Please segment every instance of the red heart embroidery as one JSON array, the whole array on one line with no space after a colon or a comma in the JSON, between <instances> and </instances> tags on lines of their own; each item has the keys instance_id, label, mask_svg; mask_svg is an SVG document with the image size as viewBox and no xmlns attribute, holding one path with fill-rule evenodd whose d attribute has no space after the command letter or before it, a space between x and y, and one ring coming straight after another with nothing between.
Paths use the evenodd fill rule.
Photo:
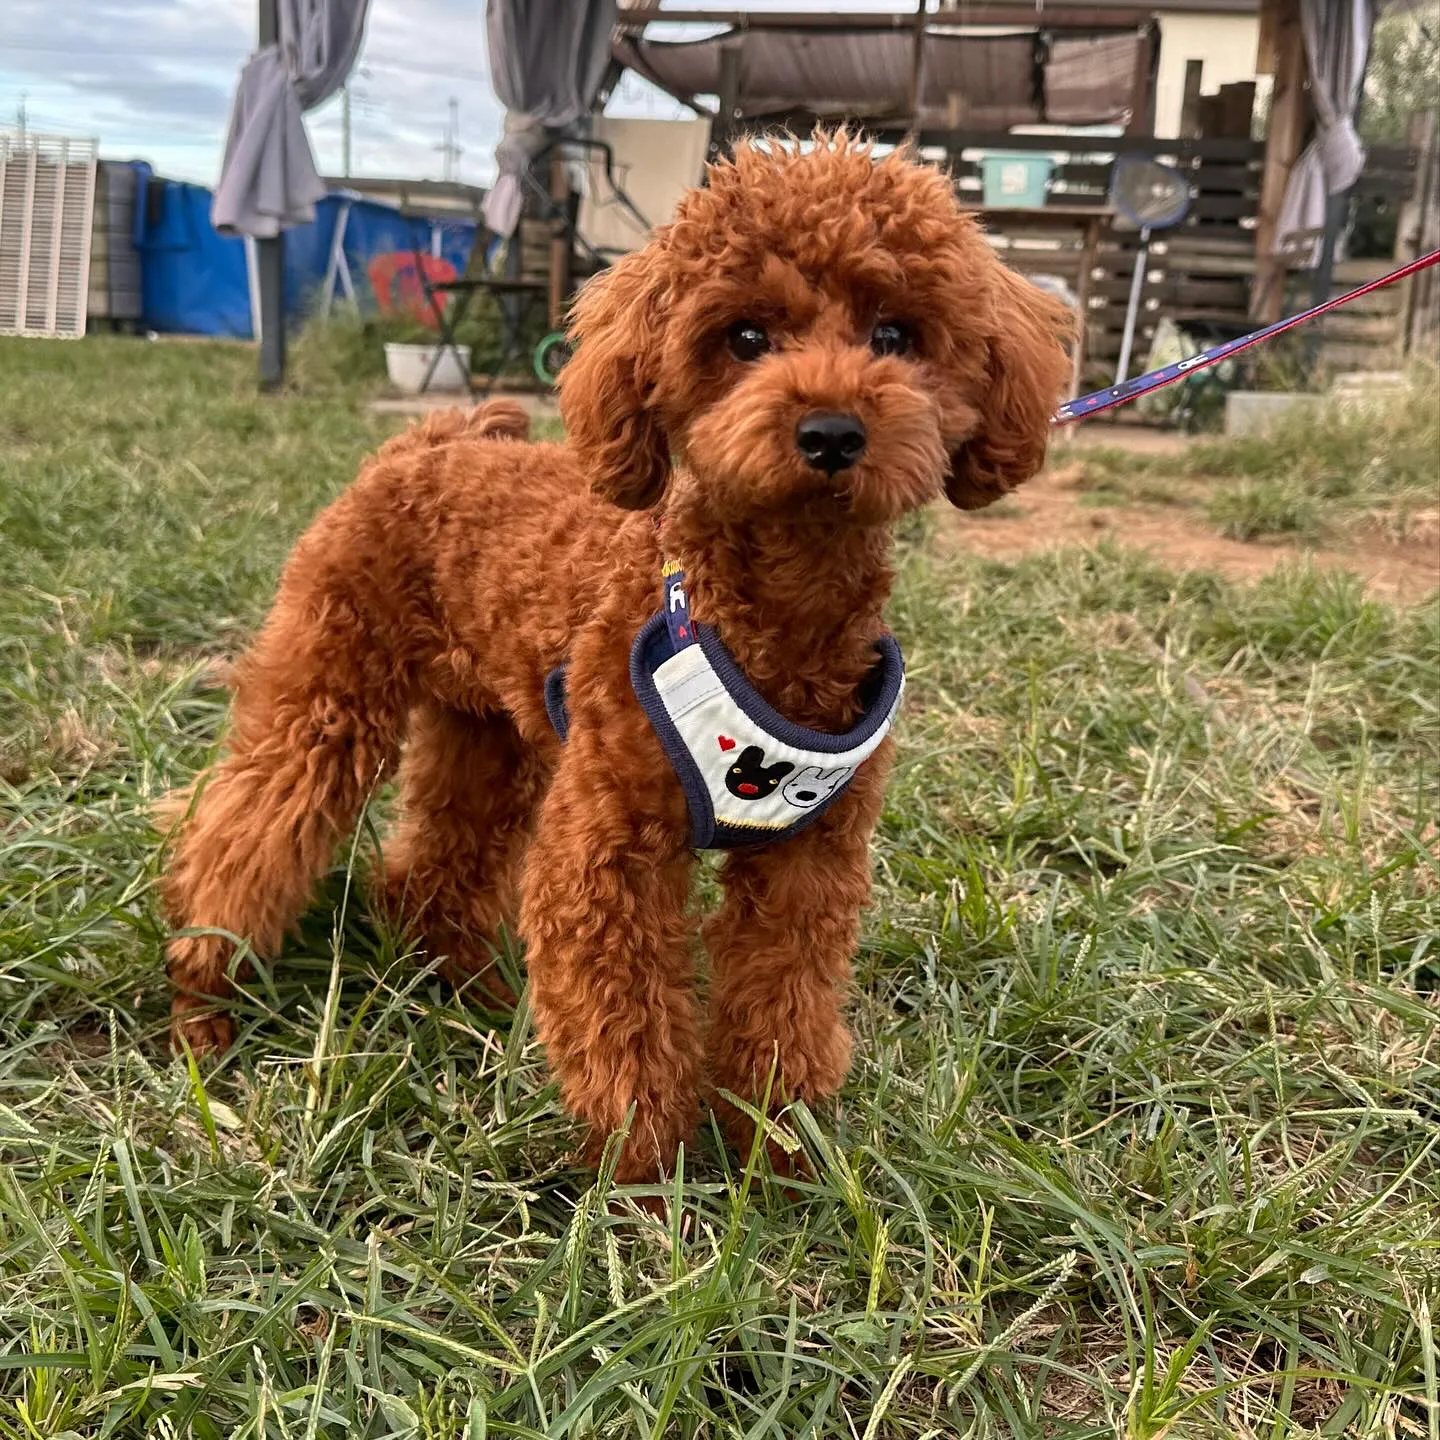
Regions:
<instances>
[{"instance_id":1,"label":"red heart embroidery","mask_svg":"<svg viewBox=\"0 0 1440 1440\"><path fill-rule=\"evenodd\" d=\"M735 748L737 742L733 739L722 734L717 737L721 750L727 752Z\"/></svg>"}]
</instances>

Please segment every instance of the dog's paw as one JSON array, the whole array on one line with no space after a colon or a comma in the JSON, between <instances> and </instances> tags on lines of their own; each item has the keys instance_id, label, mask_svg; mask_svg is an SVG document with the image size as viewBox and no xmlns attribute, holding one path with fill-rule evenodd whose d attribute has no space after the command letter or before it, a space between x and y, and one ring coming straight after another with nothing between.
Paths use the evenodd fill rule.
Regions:
<instances>
[{"instance_id":1,"label":"dog's paw","mask_svg":"<svg viewBox=\"0 0 1440 1440\"><path fill-rule=\"evenodd\" d=\"M233 1045L235 1036L234 1022L230 1016L214 1011L214 1003L180 995L172 1003L170 1027L170 1041L173 1054L184 1055L187 1048L196 1057L223 1053Z\"/></svg>"}]
</instances>

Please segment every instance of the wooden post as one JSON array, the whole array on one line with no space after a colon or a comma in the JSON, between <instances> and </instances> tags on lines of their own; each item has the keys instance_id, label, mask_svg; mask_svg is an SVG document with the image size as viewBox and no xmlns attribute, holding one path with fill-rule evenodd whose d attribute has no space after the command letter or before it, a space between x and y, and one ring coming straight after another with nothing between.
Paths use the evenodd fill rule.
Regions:
<instances>
[{"instance_id":1,"label":"wooden post","mask_svg":"<svg viewBox=\"0 0 1440 1440\"><path fill-rule=\"evenodd\" d=\"M1219 90L1224 138L1250 140L1252 132L1256 85L1254 81L1241 81L1222 85Z\"/></svg>"},{"instance_id":2,"label":"wooden post","mask_svg":"<svg viewBox=\"0 0 1440 1440\"><path fill-rule=\"evenodd\" d=\"M1279 320L1283 306L1286 265L1273 254L1282 202L1290 173L1300 153L1307 120L1305 89L1308 71L1298 0L1262 0L1262 8L1274 9L1268 32L1273 37L1274 81L1257 220L1254 285L1251 296L1250 316L1264 324Z\"/></svg>"},{"instance_id":3,"label":"wooden post","mask_svg":"<svg viewBox=\"0 0 1440 1440\"><path fill-rule=\"evenodd\" d=\"M1186 62L1178 135L1181 139L1196 139L1201 133L1199 115L1203 76L1203 59L1191 59Z\"/></svg>"},{"instance_id":4,"label":"wooden post","mask_svg":"<svg viewBox=\"0 0 1440 1440\"><path fill-rule=\"evenodd\" d=\"M927 0L917 0L915 19L915 35L908 98L909 130L913 135L921 129L920 116L924 69L927 11Z\"/></svg>"},{"instance_id":5,"label":"wooden post","mask_svg":"<svg viewBox=\"0 0 1440 1440\"><path fill-rule=\"evenodd\" d=\"M1159 36L1158 25L1152 21L1146 28L1137 47L1135 67L1130 102L1130 116L1125 129L1125 135L1147 135L1154 131L1154 82Z\"/></svg>"},{"instance_id":6,"label":"wooden post","mask_svg":"<svg viewBox=\"0 0 1440 1440\"><path fill-rule=\"evenodd\" d=\"M1411 115L1407 138L1418 154L1412 194L1402 208L1397 229L1395 259L1399 264L1440 247L1440 127L1434 112ZM1432 353L1440 320L1440 284L1433 269L1405 280L1402 301L1402 353L1408 355L1424 346Z\"/></svg>"},{"instance_id":7,"label":"wooden post","mask_svg":"<svg viewBox=\"0 0 1440 1440\"><path fill-rule=\"evenodd\" d=\"M709 158L714 161L727 157L732 151L732 136L736 126L736 118L740 108L742 85L742 41L726 46L720 52L718 108L710 129Z\"/></svg>"}]
</instances>

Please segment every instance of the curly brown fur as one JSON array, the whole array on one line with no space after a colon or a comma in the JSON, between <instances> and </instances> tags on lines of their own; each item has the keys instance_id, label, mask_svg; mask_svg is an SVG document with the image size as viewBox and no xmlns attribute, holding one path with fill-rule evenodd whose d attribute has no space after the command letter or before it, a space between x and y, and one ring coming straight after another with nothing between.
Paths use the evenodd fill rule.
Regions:
<instances>
[{"instance_id":1,"label":"curly brown fur","mask_svg":"<svg viewBox=\"0 0 1440 1440\"><path fill-rule=\"evenodd\" d=\"M674 223L584 289L573 316L577 350L561 384L566 444L524 444L524 416L505 402L433 419L388 443L296 546L268 621L238 668L227 754L184 806L163 894L179 933L170 944L175 1039L200 1049L230 1043L231 934L271 957L374 786L398 766L404 813L381 879L385 905L423 935L453 974L487 977L499 928L520 921L538 1027L567 1104L599 1143L632 1116L620 1178L663 1173L696 1123L701 1089L759 1099L774 1072L774 1101L832 1095L849 1065L842 996L869 886L868 846L890 761L888 742L815 826L789 840L727 858L724 903L703 927L713 973L708 1020L697 1010L692 969L691 856L684 794L629 684L629 649L657 605L661 548L686 568L694 611L712 624L765 699L798 724L835 731L853 724L891 585L892 522L942 494L964 508L989 503L1042 464L1050 415L1066 375L1064 309L1003 268L940 174L899 153L879 160L842 133L815 143L743 149L681 203ZM857 415L870 437L860 461L830 477L796 450L796 422L817 409ZM543 678L561 661L569 661L570 740L560 747L543 709ZM726 345L729 327L743 319L768 330L769 353L741 362ZM869 340L881 320L913 327L912 354L875 354ZM744 1116L721 1107L728 1133L745 1142Z\"/></svg>"}]
</instances>

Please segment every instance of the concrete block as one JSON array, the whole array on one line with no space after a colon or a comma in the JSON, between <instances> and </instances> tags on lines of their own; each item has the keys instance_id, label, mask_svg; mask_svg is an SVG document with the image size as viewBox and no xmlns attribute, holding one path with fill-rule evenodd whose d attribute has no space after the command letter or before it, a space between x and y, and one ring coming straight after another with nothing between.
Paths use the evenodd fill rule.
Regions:
<instances>
[{"instance_id":1,"label":"concrete block","mask_svg":"<svg viewBox=\"0 0 1440 1440\"><path fill-rule=\"evenodd\" d=\"M1263 434L1283 418L1299 411L1318 411L1327 398L1313 393L1231 391L1226 396L1224 432L1227 436L1246 436Z\"/></svg>"},{"instance_id":2,"label":"concrete block","mask_svg":"<svg viewBox=\"0 0 1440 1440\"><path fill-rule=\"evenodd\" d=\"M1405 395L1409 387L1406 375L1402 372L1349 372L1335 375L1330 392L1341 408L1382 407L1394 404Z\"/></svg>"}]
</instances>

